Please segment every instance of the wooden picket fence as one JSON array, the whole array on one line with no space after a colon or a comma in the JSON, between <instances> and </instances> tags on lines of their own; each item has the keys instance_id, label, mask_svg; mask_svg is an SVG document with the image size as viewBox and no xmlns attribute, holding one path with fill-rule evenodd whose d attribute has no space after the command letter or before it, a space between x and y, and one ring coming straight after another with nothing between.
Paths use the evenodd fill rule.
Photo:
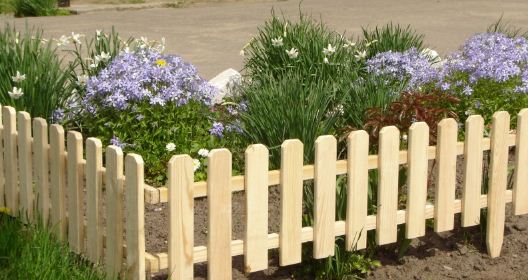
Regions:
<instances>
[{"instance_id":1,"label":"wooden picket fence","mask_svg":"<svg viewBox=\"0 0 528 280\"><path fill-rule=\"evenodd\" d=\"M493 117L490 137L484 137L484 122L481 116L471 116L466 120L464 142L457 142L458 124L452 118L439 122L437 146L429 146L429 127L423 122L414 123L409 130L407 150L400 151L400 133L396 127L385 127L380 132L378 155L369 155L369 137L365 131L354 131L347 138L347 160L337 160L337 140L332 136L320 136L315 143L315 165L303 165L303 144L298 140L287 140L282 144L280 170L269 171L269 150L261 144L250 145L245 152L245 176L232 176L232 154L226 149L212 150L208 158L208 182L194 182L192 157L185 155L173 156L168 165L168 183L166 187L154 188L144 183L143 173L144 165L141 156L130 154L125 157L119 148L112 146L106 147L104 168L101 142L94 138L87 138L84 151L81 133L71 131L66 134L60 125L49 125L41 118L31 119L28 113L16 111L10 107L2 107L0 171L0 200L0 206L10 208L12 214L35 219L35 208L47 226L76 253L84 254L91 262L102 264L110 278L120 274L128 279L144 279L151 273L167 270L172 279L193 279L193 264L207 262L209 279L232 279L232 256L244 255L246 272L260 271L268 267L268 250L278 248L280 266L301 263L302 243L313 242L313 258L323 258L334 255L335 237L345 235L347 250L366 248L366 231L376 230L376 242L380 245L397 242L397 225L405 224L406 238L416 238L426 234L426 219L433 218L435 232L452 231L456 213L461 213L462 227L477 225L480 221L480 209L488 207L486 241L490 257L499 257L503 241L506 203L513 202L514 215L528 214L528 108L519 113L515 133L510 132L510 116L505 112L497 112ZM145 253L144 202L153 204L169 202L169 227L168 252ZM208 233L207 246L194 246L194 199L208 197ZM245 239L232 241L232 192L245 191ZM280 232L268 233L268 187L280 185ZM313 180L315 203L313 227L302 227L303 184L305 180ZM347 175L347 205L345 221L335 221L336 179L338 175ZM377 212L370 216L367 211L368 177L371 169L378 169ZM405 210L398 207L398 180L400 165L407 168L407 199ZM434 204L427 203L428 162L431 158L437 161ZM455 195L457 159L458 155L464 155L462 197L458 200ZM487 194L482 194L483 152L490 150L489 187ZM507 190L509 150L515 145L514 190Z\"/></svg>"}]
</instances>

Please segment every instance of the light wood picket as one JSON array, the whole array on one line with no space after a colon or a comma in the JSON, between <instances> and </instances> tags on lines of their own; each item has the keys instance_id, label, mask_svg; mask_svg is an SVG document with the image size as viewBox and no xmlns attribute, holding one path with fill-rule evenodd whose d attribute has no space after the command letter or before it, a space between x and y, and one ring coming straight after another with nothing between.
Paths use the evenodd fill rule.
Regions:
<instances>
[{"instance_id":1,"label":"light wood picket","mask_svg":"<svg viewBox=\"0 0 528 280\"><path fill-rule=\"evenodd\" d=\"M483 167L483 158L482 141L484 125L484 121L482 117L477 115L473 115L466 120L464 154L464 176L462 202L462 226L467 227L479 224L480 220L480 207L478 199L481 194L482 177Z\"/></svg>"},{"instance_id":2,"label":"light wood picket","mask_svg":"<svg viewBox=\"0 0 528 280\"><path fill-rule=\"evenodd\" d=\"M336 211L335 207L336 201L336 172L337 140L332 136L320 136L315 143L315 169L314 192L314 244L313 257L318 259L333 256L335 248L335 238L332 226L335 222Z\"/></svg>"},{"instance_id":3,"label":"light wood picket","mask_svg":"<svg viewBox=\"0 0 528 280\"><path fill-rule=\"evenodd\" d=\"M102 174L102 144L100 140L95 138L88 138L86 142L86 194L87 230L86 234L88 247L87 248L87 257L94 263L100 263L103 259L103 236L104 232L103 223L103 218L101 215L103 210L102 203L103 199L102 195L103 189Z\"/></svg>"},{"instance_id":4,"label":"light wood picket","mask_svg":"<svg viewBox=\"0 0 528 280\"><path fill-rule=\"evenodd\" d=\"M246 211L246 228L244 252L245 258L245 272L251 272L263 270L268 267L268 250L267 246L268 230L268 186L269 154L268 150L264 145L256 144L248 147L245 152L245 168L246 174L245 178L246 190L246 197L245 201Z\"/></svg>"},{"instance_id":5,"label":"light wood picket","mask_svg":"<svg viewBox=\"0 0 528 280\"><path fill-rule=\"evenodd\" d=\"M145 265L145 239L144 216L144 194L143 190L144 178L144 163L142 158L138 155L132 154L128 154L125 159L126 185L126 206L127 212L126 217L126 242L127 246L126 255L126 275L125 279L130 280L143 280L146 278Z\"/></svg>"},{"instance_id":6,"label":"light wood picket","mask_svg":"<svg viewBox=\"0 0 528 280\"><path fill-rule=\"evenodd\" d=\"M13 216L17 215L19 207L18 169L17 140L16 112L14 108L5 105L2 110L4 149L5 175L5 192L6 206Z\"/></svg>"},{"instance_id":7,"label":"light wood picket","mask_svg":"<svg viewBox=\"0 0 528 280\"><path fill-rule=\"evenodd\" d=\"M528 214L528 109L522 109L517 116L517 129L515 166L513 194L513 209L515 215Z\"/></svg>"},{"instance_id":8,"label":"light wood picket","mask_svg":"<svg viewBox=\"0 0 528 280\"><path fill-rule=\"evenodd\" d=\"M68 241L73 251L79 254L84 252L84 213L83 209L84 187L84 169L82 164L83 156L83 139L81 133L73 131L69 131L67 135L67 185L68 195L67 199L68 213Z\"/></svg>"},{"instance_id":9,"label":"light wood picket","mask_svg":"<svg viewBox=\"0 0 528 280\"><path fill-rule=\"evenodd\" d=\"M407 192L406 221L406 238L411 239L425 235L425 210L427 195L428 162L427 155L427 149L429 145L429 128L425 122L418 122L411 125L408 138L408 171L407 184L408 188Z\"/></svg>"},{"instance_id":10,"label":"light wood picket","mask_svg":"<svg viewBox=\"0 0 528 280\"><path fill-rule=\"evenodd\" d=\"M6 207L5 196L5 188L4 157L4 136L3 131L4 127L2 119L2 106L0 106L0 207Z\"/></svg>"},{"instance_id":11,"label":"light wood picket","mask_svg":"<svg viewBox=\"0 0 528 280\"><path fill-rule=\"evenodd\" d=\"M44 226L48 226L49 220L50 199L49 180L49 153L48 130L48 126L45 119L39 118L35 118L33 121L33 149L34 153L33 157L35 182L35 188L37 193L38 203L38 210Z\"/></svg>"},{"instance_id":12,"label":"light wood picket","mask_svg":"<svg viewBox=\"0 0 528 280\"><path fill-rule=\"evenodd\" d=\"M108 146L106 150L106 172L105 176L106 196L106 201L111 202L106 204L106 229L107 243L105 259L106 269L107 276L111 278L117 277L121 271L123 255L123 168L123 153L121 149L115 146Z\"/></svg>"},{"instance_id":13,"label":"light wood picket","mask_svg":"<svg viewBox=\"0 0 528 280\"><path fill-rule=\"evenodd\" d=\"M510 115L506 112L496 112L493 116L492 120L491 137L491 157L489 175L488 206L488 217L486 233L486 241L488 254L493 258L499 256L501 251L504 233L505 213L505 204L506 200L505 195L507 184L508 170L508 147L506 137L510 128Z\"/></svg>"},{"instance_id":14,"label":"light wood picket","mask_svg":"<svg viewBox=\"0 0 528 280\"><path fill-rule=\"evenodd\" d=\"M217 149L211 151L208 157L208 204L208 240L207 244L208 262L208 279L232 279L232 259L226 256L231 250L232 213L231 204L230 179L232 172L232 160L230 151L226 149Z\"/></svg>"},{"instance_id":15,"label":"light wood picket","mask_svg":"<svg viewBox=\"0 0 528 280\"><path fill-rule=\"evenodd\" d=\"M19 172L20 202L19 209L22 220L28 222L33 220L34 199L33 190L32 144L31 116L26 112L18 112L17 116L18 118L17 122L18 128L18 164Z\"/></svg>"},{"instance_id":16,"label":"light wood picket","mask_svg":"<svg viewBox=\"0 0 528 280\"><path fill-rule=\"evenodd\" d=\"M194 181L193 162L192 158L186 155L180 156L173 156L169 162L168 166L169 206L169 230L168 243L169 249L168 253L169 271L169 275L175 279L194 279L193 257L194 237L194 202L193 185Z\"/></svg>"},{"instance_id":17,"label":"light wood picket","mask_svg":"<svg viewBox=\"0 0 528 280\"><path fill-rule=\"evenodd\" d=\"M453 119L443 119L438 125L438 129L437 163L435 194L435 223L434 228L435 232L442 232L454 229L454 216L453 201L455 200L456 180L456 165L457 157L456 148L458 123Z\"/></svg>"},{"instance_id":18,"label":"light wood picket","mask_svg":"<svg viewBox=\"0 0 528 280\"><path fill-rule=\"evenodd\" d=\"M302 244L301 240L302 220L302 206L303 184L302 174L303 170L303 144L298 140L286 140L281 147L281 167L280 180L281 202L280 233L280 255L279 260L281 266L284 266L301 262L301 252Z\"/></svg>"},{"instance_id":19,"label":"light wood picket","mask_svg":"<svg viewBox=\"0 0 528 280\"><path fill-rule=\"evenodd\" d=\"M377 214L377 221L376 242L381 245L397 242L397 218L396 214L398 209L398 191L399 165L398 161L400 140L400 132L395 126L383 127L380 132L379 149L379 180L378 191Z\"/></svg>"},{"instance_id":20,"label":"light wood picket","mask_svg":"<svg viewBox=\"0 0 528 280\"><path fill-rule=\"evenodd\" d=\"M347 167L348 177L346 224L346 243L347 250L358 250L366 248L367 241L366 222L368 211L368 157L369 135L364 131L355 131L350 133L347 140L348 154L348 163Z\"/></svg>"},{"instance_id":21,"label":"light wood picket","mask_svg":"<svg viewBox=\"0 0 528 280\"><path fill-rule=\"evenodd\" d=\"M49 134L50 132L50 155L51 199L52 206L51 213L51 226L55 231L55 235L62 241L67 241L67 228L68 224L66 216L66 164L65 141L65 135L63 127L59 125L54 124L50 126Z\"/></svg>"}]
</instances>

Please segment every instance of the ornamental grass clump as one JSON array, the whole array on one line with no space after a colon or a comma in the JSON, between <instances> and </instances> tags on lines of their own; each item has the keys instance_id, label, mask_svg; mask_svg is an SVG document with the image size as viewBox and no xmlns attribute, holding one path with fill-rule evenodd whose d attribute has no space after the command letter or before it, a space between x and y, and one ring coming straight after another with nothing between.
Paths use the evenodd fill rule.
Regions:
<instances>
[{"instance_id":1,"label":"ornamental grass clump","mask_svg":"<svg viewBox=\"0 0 528 280\"><path fill-rule=\"evenodd\" d=\"M106 144L110 144L120 147L126 152L134 152L142 155L145 161L147 181L158 186L166 181L166 163L174 154L188 154L195 158L194 165L196 180L205 179L205 158L209 149L216 147L229 147L228 143L234 142L227 140L237 131L226 129L228 124L217 122L217 113L211 102L217 90L199 76L195 67L177 56L162 54L152 50L145 49L132 53L123 53L114 58L112 62L96 76L87 80L86 93L82 98L75 114L81 116L79 123L84 133L99 138Z\"/></svg>"},{"instance_id":2,"label":"ornamental grass clump","mask_svg":"<svg viewBox=\"0 0 528 280\"><path fill-rule=\"evenodd\" d=\"M515 124L515 117L519 110L527 106L528 102L528 40L523 37L510 37L501 33L482 33L469 38L460 49L449 56L445 62L439 74L438 88L455 94L462 100L459 109L459 115L480 114L485 118L486 123L490 123L493 112L501 110L507 110L513 118L513 124Z\"/></svg>"},{"instance_id":3,"label":"ornamental grass clump","mask_svg":"<svg viewBox=\"0 0 528 280\"><path fill-rule=\"evenodd\" d=\"M367 52L367 58L371 58L379 53L391 51L394 52L404 52L410 49L415 49L420 52L426 49L423 41L425 36L412 29L410 25L403 27L398 24L393 24L392 22L380 27L377 26L372 29L362 27L362 30L364 39L362 44L368 45Z\"/></svg>"}]
</instances>

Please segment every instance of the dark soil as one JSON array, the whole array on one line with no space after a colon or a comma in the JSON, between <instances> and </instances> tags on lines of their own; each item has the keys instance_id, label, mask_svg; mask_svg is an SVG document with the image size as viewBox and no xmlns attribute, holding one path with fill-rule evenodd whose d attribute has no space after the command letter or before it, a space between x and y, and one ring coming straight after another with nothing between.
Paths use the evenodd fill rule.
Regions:
<instances>
[{"instance_id":1,"label":"dark soil","mask_svg":"<svg viewBox=\"0 0 528 280\"><path fill-rule=\"evenodd\" d=\"M381 260L382 266L367 275L366 279L528 279L528 216L512 216L509 203L508 204L503 248L500 257L491 260L487 255L484 237L485 230L480 225L469 228L460 228L460 213L455 216L455 230L443 233L434 233L432 229L428 229L426 236L413 240L410 247L403 258L398 259L394 245L383 246L379 247L373 259ZM146 205L145 217L146 250L151 253L167 252L168 220L168 203L155 205ZM292 279L294 275L300 275L296 271L301 269L300 265L278 268L278 250L271 250L269 254L270 258L269 269L249 275L244 273L244 260L242 256L233 257L233 279ZM206 245L207 241L207 199L195 199L195 246ZM232 200L233 206L232 210L233 224L232 239L243 239L244 229L244 193L235 193ZM270 187L269 194L269 232L279 232L280 202L280 195L277 187ZM207 279L207 267L204 263L195 265L195 279ZM457 169L457 198L461 197L462 169L462 158L459 157ZM434 171L430 175L429 199L434 196ZM154 276L154 279L167 279L166 270ZM429 165L433 171L433 160Z\"/></svg>"}]
</instances>

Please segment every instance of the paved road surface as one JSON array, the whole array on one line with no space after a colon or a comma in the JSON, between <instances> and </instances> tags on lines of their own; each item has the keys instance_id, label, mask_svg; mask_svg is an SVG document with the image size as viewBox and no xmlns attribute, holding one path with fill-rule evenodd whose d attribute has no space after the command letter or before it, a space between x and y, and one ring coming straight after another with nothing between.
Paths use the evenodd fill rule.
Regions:
<instances>
[{"instance_id":1,"label":"paved road surface","mask_svg":"<svg viewBox=\"0 0 528 280\"><path fill-rule=\"evenodd\" d=\"M272 7L294 18L298 16L299 1L287 1L208 3L185 8L159 8L124 11L103 11L63 17L47 17L20 19L0 19L0 21L15 22L16 26L22 28L27 20L28 24L44 28L47 36L56 37L72 31L91 34L96 29L109 29L114 25L123 36L147 36L152 39L164 36L167 41L167 52L179 54L196 65L203 76L209 78L229 67L241 69L243 58L239 56L240 49L257 30L258 26L269 16ZM485 30L488 25L499 18L503 14L504 18L521 27L528 28L528 0L368 0L305 0L302 4L303 11L319 16L333 28L340 32L346 29L348 34L359 34L360 26L368 26L380 25L391 21L403 24L409 24L426 35L426 43L443 54L455 49L471 34Z\"/></svg>"}]
</instances>

